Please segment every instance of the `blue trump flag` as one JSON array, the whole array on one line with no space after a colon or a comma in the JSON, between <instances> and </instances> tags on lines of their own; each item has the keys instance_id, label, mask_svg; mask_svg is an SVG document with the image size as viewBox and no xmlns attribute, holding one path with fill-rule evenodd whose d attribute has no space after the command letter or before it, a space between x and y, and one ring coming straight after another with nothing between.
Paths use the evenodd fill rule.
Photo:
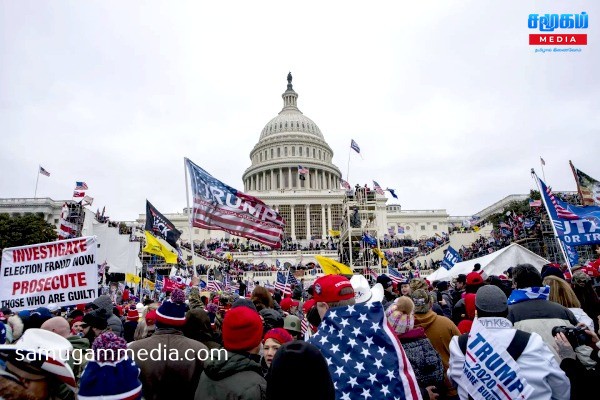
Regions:
<instances>
[{"instance_id":1,"label":"blue trump flag","mask_svg":"<svg viewBox=\"0 0 600 400\"><path fill-rule=\"evenodd\" d=\"M575 266L573 265L579 264L579 255L577 251L574 246L570 246L563 242L564 249L568 259L567 262L568 262L570 267Z\"/></svg>"},{"instance_id":2,"label":"blue trump flag","mask_svg":"<svg viewBox=\"0 0 600 400\"><path fill-rule=\"evenodd\" d=\"M450 246L449 246L446 252L442 261L442 265L445 269L450 270L456 263L461 261L461 258L458 252Z\"/></svg>"},{"instance_id":3,"label":"blue trump flag","mask_svg":"<svg viewBox=\"0 0 600 400\"><path fill-rule=\"evenodd\" d=\"M318 332L308 341L319 348L327 363L336 391L336 399L348 400L353 399L365 399L374 400L399 398L412 400L422 398L414 372L397 337L390 327L384 314L384 309L380 301L370 304L359 304L332 308L328 310L318 328Z\"/></svg>"},{"instance_id":4,"label":"blue trump flag","mask_svg":"<svg viewBox=\"0 0 600 400\"><path fill-rule=\"evenodd\" d=\"M600 206L575 206L562 201L556 196L552 192L541 179L537 177L541 192L546 208L554 226L557 235L565 244L579 246L577 245L600 244Z\"/></svg>"}]
</instances>

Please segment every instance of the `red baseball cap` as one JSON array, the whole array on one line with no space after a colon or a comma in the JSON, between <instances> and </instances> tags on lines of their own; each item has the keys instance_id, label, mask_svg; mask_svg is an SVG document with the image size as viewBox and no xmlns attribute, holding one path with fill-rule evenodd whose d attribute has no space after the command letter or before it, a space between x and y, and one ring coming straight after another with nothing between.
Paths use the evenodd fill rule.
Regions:
<instances>
[{"instance_id":1,"label":"red baseball cap","mask_svg":"<svg viewBox=\"0 0 600 400\"><path fill-rule=\"evenodd\" d=\"M317 279L314 284L314 293L313 297L316 302L335 303L344 300L354 298L354 290L350 281L345 277L341 275L327 275Z\"/></svg>"},{"instance_id":2,"label":"red baseball cap","mask_svg":"<svg viewBox=\"0 0 600 400\"><path fill-rule=\"evenodd\" d=\"M466 275L466 285L471 286L482 285L484 282L482 277L480 273L476 272L472 272Z\"/></svg>"},{"instance_id":3,"label":"red baseball cap","mask_svg":"<svg viewBox=\"0 0 600 400\"><path fill-rule=\"evenodd\" d=\"M314 306L316 302L314 299L311 299L304 302L303 307L303 313L306 314L308 313L310 309Z\"/></svg>"},{"instance_id":4,"label":"red baseball cap","mask_svg":"<svg viewBox=\"0 0 600 400\"><path fill-rule=\"evenodd\" d=\"M299 306L299 301L293 300L292 298L288 297L285 298L280 301L280 306L284 311L289 312L291 307L296 306L296 307Z\"/></svg>"}]
</instances>

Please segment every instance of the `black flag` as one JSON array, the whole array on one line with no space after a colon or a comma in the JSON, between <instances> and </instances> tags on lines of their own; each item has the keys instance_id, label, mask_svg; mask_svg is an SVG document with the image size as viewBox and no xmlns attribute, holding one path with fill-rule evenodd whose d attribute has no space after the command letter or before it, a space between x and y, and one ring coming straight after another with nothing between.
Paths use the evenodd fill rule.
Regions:
<instances>
[{"instance_id":1,"label":"black flag","mask_svg":"<svg viewBox=\"0 0 600 400\"><path fill-rule=\"evenodd\" d=\"M155 235L162 238L175 248L177 248L177 241L182 233L175 228L174 224L160 213L149 201L147 201L146 212L146 223L145 230L149 231Z\"/></svg>"}]
</instances>

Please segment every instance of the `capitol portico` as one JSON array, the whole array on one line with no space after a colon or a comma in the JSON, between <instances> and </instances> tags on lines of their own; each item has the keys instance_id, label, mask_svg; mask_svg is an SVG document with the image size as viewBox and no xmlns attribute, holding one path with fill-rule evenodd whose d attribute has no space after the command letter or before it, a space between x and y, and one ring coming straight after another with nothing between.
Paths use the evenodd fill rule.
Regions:
<instances>
[{"instance_id":1,"label":"capitol portico","mask_svg":"<svg viewBox=\"0 0 600 400\"><path fill-rule=\"evenodd\" d=\"M342 216L342 203L345 193L341 187L341 171L332 163L333 151L326 141L319 127L299 110L297 105L298 95L293 88L291 74L288 74L287 90L282 94L283 107L279 114L266 124L261 132L259 140L250 153L251 164L243 175L244 188L247 193L259 198L276 209L287 222L285 236L294 240L326 239L329 229L338 229ZM299 172L300 167L309 170L304 175Z\"/></svg>"}]
</instances>

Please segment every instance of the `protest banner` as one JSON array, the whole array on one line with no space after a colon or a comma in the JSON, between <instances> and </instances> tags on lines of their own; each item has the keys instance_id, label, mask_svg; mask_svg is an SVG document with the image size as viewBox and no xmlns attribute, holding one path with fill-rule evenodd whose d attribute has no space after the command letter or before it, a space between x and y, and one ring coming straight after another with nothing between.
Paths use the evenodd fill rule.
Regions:
<instances>
[{"instance_id":1,"label":"protest banner","mask_svg":"<svg viewBox=\"0 0 600 400\"><path fill-rule=\"evenodd\" d=\"M98 287L98 266L96 258L97 244L97 238L92 236L4 249L2 255L2 263L0 269L0 302L2 307L8 307L14 311L46 307L50 304L64 306L90 302L97 297Z\"/></svg>"}]
</instances>

